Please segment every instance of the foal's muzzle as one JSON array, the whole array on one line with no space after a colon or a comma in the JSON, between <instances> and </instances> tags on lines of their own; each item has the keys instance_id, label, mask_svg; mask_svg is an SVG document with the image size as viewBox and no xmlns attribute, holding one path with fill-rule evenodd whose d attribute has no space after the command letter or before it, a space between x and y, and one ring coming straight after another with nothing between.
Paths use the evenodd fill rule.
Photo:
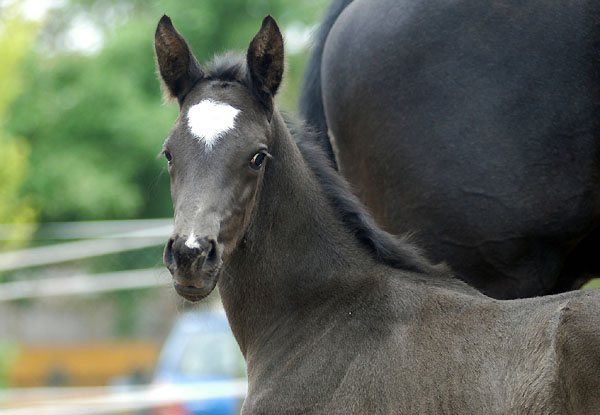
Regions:
<instances>
[{"instance_id":1,"label":"foal's muzzle","mask_svg":"<svg viewBox=\"0 0 600 415\"><path fill-rule=\"evenodd\" d=\"M216 285L222 264L222 249L214 237L193 238L193 239L176 236L169 239L164 249L164 263L173 276L175 289L179 295L190 301L198 301L210 294Z\"/></svg>"}]
</instances>

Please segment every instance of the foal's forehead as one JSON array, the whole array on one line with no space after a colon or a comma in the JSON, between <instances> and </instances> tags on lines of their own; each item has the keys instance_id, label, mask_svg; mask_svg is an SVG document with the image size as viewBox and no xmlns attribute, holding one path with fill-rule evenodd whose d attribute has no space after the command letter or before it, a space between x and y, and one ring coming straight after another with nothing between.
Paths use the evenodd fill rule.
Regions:
<instances>
[{"instance_id":1,"label":"foal's forehead","mask_svg":"<svg viewBox=\"0 0 600 415\"><path fill-rule=\"evenodd\" d=\"M240 113L240 109L231 104L213 99L204 99L185 110L184 118L186 127L188 128L192 136L205 146L206 150L210 151L217 142L228 132L234 129L236 125L236 120Z\"/></svg>"},{"instance_id":2,"label":"foal's forehead","mask_svg":"<svg viewBox=\"0 0 600 415\"><path fill-rule=\"evenodd\" d=\"M211 79L199 83L189 95L181 109L180 113L171 135L167 139L167 143L172 141L175 137L188 137L200 144L206 154L213 151L222 144L235 142L236 147L249 145L258 137L262 137L269 124L260 104L253 96L246 86L238 82L228 81L220 79Z\"/></svg>"}]
</instances>

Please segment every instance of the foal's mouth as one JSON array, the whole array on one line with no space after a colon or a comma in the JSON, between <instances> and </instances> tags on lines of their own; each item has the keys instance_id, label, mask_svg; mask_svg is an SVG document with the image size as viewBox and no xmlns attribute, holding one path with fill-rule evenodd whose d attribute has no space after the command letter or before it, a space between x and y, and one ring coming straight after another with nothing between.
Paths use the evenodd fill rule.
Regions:
<instances>
[{"instance_id":1,"label":"foal's mouth","mask_svg":"<svg viewBox=\"0 0 600 415\"><path fill-rule=\"evenodd\" d=\"M174 272L173 275L173 282L175 291L182 297L187 300L192 302L196 302L201 300L208 296L215 288L221 272L221 266L204 273L197 272L193 278L178 278Z\"/></svg>"},{"instance_id":2,"label":"foal's mouth","mask_svg":"<svg viewBox=\"0 0 600 415\"><path fill-rule=\"evenodd\" d=\"M214 278L214 283L212 282L208 285L204 287L200 288L193 286L189 286L181 285L174 281L174 288L178 295L189 301L194 302L200 301L209 295L213 290L216 284L217 278Z\"/></svg>"}]
</instances>

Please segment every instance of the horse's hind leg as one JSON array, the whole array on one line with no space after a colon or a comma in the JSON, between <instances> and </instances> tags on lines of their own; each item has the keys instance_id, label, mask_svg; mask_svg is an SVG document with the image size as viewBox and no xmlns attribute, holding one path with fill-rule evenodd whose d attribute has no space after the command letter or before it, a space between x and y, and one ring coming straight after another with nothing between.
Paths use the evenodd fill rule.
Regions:
<instances>
[{"instance_id":1,"label":"horse's hind leg","mask_svg":"<svg viewBox=\"0 0 600 415\"><path fill-rule=\"evenodd\" d=\"M564 406L571 409L570 413L579 414L600 414L600 290L590 290L569 301L562 311L561 322L558 328L555 347L557 352L558 368L558 379L560 387L564 393Z\"/></svg>"}]
</instances>

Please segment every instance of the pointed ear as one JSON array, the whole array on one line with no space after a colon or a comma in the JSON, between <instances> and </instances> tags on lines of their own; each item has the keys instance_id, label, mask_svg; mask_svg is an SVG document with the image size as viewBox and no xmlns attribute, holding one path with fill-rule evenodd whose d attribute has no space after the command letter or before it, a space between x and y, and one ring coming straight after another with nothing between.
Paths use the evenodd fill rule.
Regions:
<instances>
[{"instance_id":1,"label":"pointed ear","mask_svg":"<svg viewBox=\"0 0 600 415\"><path fill-rule=\"evenodd\" d=\"M273 108L273 99L281 82L284 68L284 55L283 38L279 29L274 19L268 14L262 22L262 26L259 31L255 36L249 46L247 54L247 65L251 83L255 93L261 101L271 113Z\"/></svg>"},{"instance_id":2,"label":"pointed ear","mask_svg":"<svg viewBox=\"0 0 600 415\"><path fill-rule=\"evenodd\" d=\"M158 67L161 78L165 85L169 95L175 99L176 97L181 107L183 100L193 87L204 75L197 60L191 52L189 47L183 37L177 32L168 16L164 15L159 22L155 34L155 39L154 43Z\"/></svg>"}]
</instances>

